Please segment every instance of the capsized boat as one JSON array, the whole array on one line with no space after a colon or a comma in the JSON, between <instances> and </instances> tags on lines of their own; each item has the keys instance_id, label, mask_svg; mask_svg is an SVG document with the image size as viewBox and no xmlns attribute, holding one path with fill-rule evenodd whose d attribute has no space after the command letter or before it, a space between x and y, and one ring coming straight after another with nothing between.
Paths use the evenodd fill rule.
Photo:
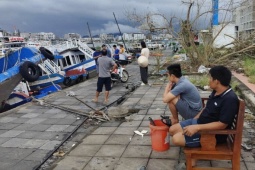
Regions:
<instances>
[{"instance_id":1,"label":"capsized boat","mask_svg":"<svg viewBox=\"0 0 255 170\"><path fill-rule=\"evenodd\" d=\"M70 40L62 44L51 46L46 47L54 56L54 60L46 60L42 63L38 65L41 69L41 74L37 81L31 82L30 81L29 85L31 89L36 89L46 87L53 84L57 84L66 86L70 86L74 84L82 81L89 78L89 73L96 69L96 65L93 56L94 51L89 47L88 47L86 43L82 42L79 40L73 39L75 40Z\"/></svg>"},{"instance_id":2,"label":"capsized boat","mask_svg":"<svg viewBox=\"0 0 255 170\"><path fill-rule=\"evenodd\" d=\"M0 57L0 107L0 111L4 106L6 101L15 88L23 78L28 82L32 82L38 79L39 77L39 73L40 71L38 66L36 65L44 61L46 57L42 54L45 54L45 49L41 49L41 51L37 49L30 47L23 47L15 51L10 50ZM52 59L53 56L46 56Z\"/></svg>"}]
</instances>

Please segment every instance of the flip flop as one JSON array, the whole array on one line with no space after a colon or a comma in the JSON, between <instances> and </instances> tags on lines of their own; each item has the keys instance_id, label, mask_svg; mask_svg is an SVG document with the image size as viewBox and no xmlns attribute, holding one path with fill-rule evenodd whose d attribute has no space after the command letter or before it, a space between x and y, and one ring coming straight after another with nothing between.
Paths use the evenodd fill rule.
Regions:
<instances>
[{"instance_id":1,"label":"flip flop","mask_svg":"<svg viewBox=\"0 0 255 170\"><path fill-rule=\"evenodd\" d=\"M161 119L162 123L163 123L169 127L172 125L171 122L171 120L169 119Z\"/></svg>"},{"instance_id":2,"label":"flip flop","mask_svg":"<svg viewBox=\"0 0 255 170\"><path fill-rule=\"evenodd\" d=\"M91 100L96 103L98 102L98 101L94 99Z\"/></svg>"},{"instance_id":3,"label":"flip flop","mask_svg":"<svg viewBox=\"0 0 255 170\"><path fill-rule=\"evenodd\" d=\"M161 115L159 116L163 119L170 119L170 117L168 116Z\"/></svg>"}]
</instances>

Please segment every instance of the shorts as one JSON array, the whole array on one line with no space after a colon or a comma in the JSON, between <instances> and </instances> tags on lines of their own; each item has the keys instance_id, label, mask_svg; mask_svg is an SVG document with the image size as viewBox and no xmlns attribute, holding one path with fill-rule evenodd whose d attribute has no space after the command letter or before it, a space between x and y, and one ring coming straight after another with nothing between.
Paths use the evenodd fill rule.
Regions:
<instances>
[{"instance_id":1,"label":"shorts","mask_svg":"<svg viewBox=\"0 0 255 170\"><path fill-rule=\"evenodd\" d=\"M179 99L178 100L176 104L176 106L177 110L182 117L186 120L189 119L193 119L200 111L192 109L185 100Z\"/></svg>"},{"instance_id":2,"label":"shorts","mask_svg":"<svg viewBox=\"0 0 255 170\"><path fill-rule=\"evenodd\" d=\"M105 91L110 91L111 89L111 77L98 77L97 86L97 92L102 92L103 85L105 85Z\"/></svg>"},{"instance_id":3,"label":"shorts","mask_svg":"<svg viewBox=\"0 0 255 170\"><path fill-rule=\"evenodd\" d=\"M192 136L191 137L184 135L185 139L185 146L190 147L200 147L200 139L201 135L198 133L197 133ZM180 123L181 127L183 128L190 125L196 125L197 123L197 119L187 119L189 120L185 120L181 122Z\"/></svg>"}]
</instances>

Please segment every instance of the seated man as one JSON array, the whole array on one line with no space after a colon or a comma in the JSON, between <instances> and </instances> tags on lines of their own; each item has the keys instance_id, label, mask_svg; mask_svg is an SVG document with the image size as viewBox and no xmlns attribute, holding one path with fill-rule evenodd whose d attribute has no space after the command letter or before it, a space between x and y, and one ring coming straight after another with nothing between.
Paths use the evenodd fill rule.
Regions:
<instances>
[{"instance_id":1,"label":"seated man","mask_svg":"<svg viewBox=\"0 0 255 170\"><path fill-rule=\"evenodd\" d=\"M202 109L202 105L201 98L197 89L189 80L182 76L180 64L173 64L167 67L168 72L168 76L169 82L165 88L165 91L163 95L163 103L167 103L172 115L171 118L171 123L170 120L166 118L168 117L166 115L165 117L161 116L166 120L163 120L165 124L170 125L168 126L175 124L179 122L178 116L178 112L185 119L190 119L195 117Z\"/></svg>"},{"instance_id":2,"label":"seated man","mask_svg":"<svg viewBox=\"0 0 255 170\"><path fill-rule=\"evenodd\" d=\"M211 89L214 89L210 95L205 107L197 116L192 119L189 119L181 122L170 127L169 131L172 138L174 144L179 146L196 147L200 147L200 134L196 132L200 130L215 130L226 129L230 127L238 110L239 103L238 98L230 86L231 74L230 70L223 66L216 66L209 70L210 76L209 85ZM216 135L217 143L221 143L226 142L227 135ZM193 166L195 163L193 161Z\"/></svg>"}]
</instances>

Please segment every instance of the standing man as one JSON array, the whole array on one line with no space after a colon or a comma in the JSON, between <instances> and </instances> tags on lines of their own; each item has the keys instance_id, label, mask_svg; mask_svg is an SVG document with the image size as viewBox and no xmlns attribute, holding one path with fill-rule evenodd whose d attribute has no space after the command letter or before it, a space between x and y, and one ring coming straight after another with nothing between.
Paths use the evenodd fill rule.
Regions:
<instances>
[{"instance_id":1,"label":"standing man","mask_svg":"<svg viewBox=\"0 0 255 170\"><path fill-rule=\"evenodd\" d=\"M107 47L104 43L102 46L102 50L107 50L107 55L110 59L112 57L111 52L111 50L107 48Z\"/></svg>"},{"instance_id":2,"label":"standing man","mask_svg":"<svg viewBox=\"0 0 255 170\"><path fill-rule=\"evenodd\" d=\"M108 101L109 96L109 92L111 89L111 75L110 70L115 70L117 67L117 65L111 58L107 57L107 51L108 50L104 49L102 51L102 57L98 58L99 74L97 84L96 96L95 97L93 100L94 102L98 102L98 98L101 91L102 93L102 89L104 85L105 87L105 96L104 103L106 104Z\"/></svg>"},{"instance_id":3,"label":"standing man","mask_svg":"<svg viewBox=\"0 0 255 170\"><path fill-rule=\"evenodd\" d=\"M96 64L96 68L97 74L99 73L98 62L97 62L99 57L103 56L102 55L101 49L98 45L95 49L96 50L93 54L93 59L94 59Z\"/></svg>"},{"instance_id":4,"label":"standing man","mask_svg":"<svg viewBox=\"0 0 255 170\"><path fill-rule=\"evenodd\" d=\"M119 52L120 52L116 45L113 45L114 51L114 53L113 58L118 61L119 59Z\"/></svg>"},{"instance_id":5,"label":"standing man","mask_svg":"<svg viewBox=\"0 0 255 170\"><path fill-rule=\"evenodd\" d=\"M165 89L163 96L163 102L168 104L168 106L172 115L171 118L170 116L171 122L168 117L164 120L167 125L175 124L179 122L178 116L178 112L185 120L188 119L194 118L202 109L202 105L201 98L197 89L189 80L182 76L180 64L173 64L167 67L168 73L167 72L169 81Z\"/></svg>"},{"instance_id":6,"label":"standing man","mask_svg":"<svg viewBox=\"0 0 255 170\"><path fill-rule=\"evenodd\" d=\"M140 65L140 72L142 83L141 85L144 86L142 85L147 85L148 83L148 66L146 67L141 67ZM148 48L147 49L146 44L143 40L141 43L142 50L141 51L141 56L145 56L148 60L150 53L150 52Z\"/></svg>"}]
</instances>

